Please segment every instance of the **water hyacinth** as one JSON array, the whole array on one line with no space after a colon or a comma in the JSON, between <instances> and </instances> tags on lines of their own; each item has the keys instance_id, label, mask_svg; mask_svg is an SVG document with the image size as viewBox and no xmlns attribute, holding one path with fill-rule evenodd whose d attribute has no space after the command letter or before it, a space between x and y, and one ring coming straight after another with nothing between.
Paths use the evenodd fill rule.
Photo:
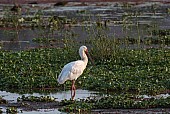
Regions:
<instances>
[{"instance_id":1,"label":"water hyacinth","mask_svg":"<svg viewBox=\"0 0 170 114\"><path fill-rule=\"evenodd\" d=\"M2 27L11 27L16 30L8 33L17 35L16 39L19 39L20 28L28 28L33 31L37 29L40 33L29 41L35 43L43 48L14 51L8 51L0 50L0 89L10 91L10 89L19 90L52 89L59 91L70 89L71 82L68 82L63 85L59 85L56 80L61 70L66 63L79 59L77 52L77 47L82 44L89 46L90 51L95 63L94 67L89 61L87 68L81 77L76 81L76 88L98 91L103 94L93 98L79 99L74 101L68 100L63 100L58 104L61 106L60 111L69 112L88 113L92 110L106 108L104 109L126 108L161 108L159 107L169 108L170 104L169 97L157 99L153 97L148 99L146 98L139 98L138 95L157 95L161 93L169 93L170 87L170 67L170 52L169 47L170 31L169 29L161 30L155 20L167 16L169 13L169 8L166 8L166 14L160 15L155 12L161 12L156 7L156 5L147 6L142 10L137 8L130 4L122 4L121 8L122 12L118 13L118 17L105 18L103 13L99 14L95 14L89 10L80 10L72 13L76 14L74 15L70 13L67 14L63 13L56 16L50 13L40 10L31 13L27 12L32 16L23 16L21 12L16 13L6 12L0 23ZM52 102L56 100L55 98L48 96L43 96L39 97L33 96L23 96L17 99L20 102ZM112 26L121 26L122 32L125 36L120 36L113 32ZM78 28L84 30L79 34L71 29L70 28L75 28L78 26L82 26ZM86 35L87 39L79 41L78 37L80 37L84 32ZM109 8L109 11L103 12L105 13L109 12L111 16L117 12L113 9L113 13ZM17 113L14 108L14 112L9 108L8 113ZM153 13L148 13L149 8L152 8ZM148 14L152 22L146 21L148 18ZM3 50L3 42L0 46ZM134 28L136 33L133 32ZM60 46L54 44L60 44ZM79 20L83 16L83 18Z\"/></svg>"},{"instance_id":2,"label":"water hyacinth","mask_svg":"<svg viewBox=\"0 0 170 114\"><path fill-rule=\"evenodd\" d=\"M105 58L95 59L96 66L91 66L90 62L84 74L80 78L77 83L78 83L78 87L94 90L102 91L106 92L117 91L121 91L128 92L133 91L138 93L151 94L156 94L169 89L169 72L169 50L149 49L151 50L137 50L121 51L121 50L113 55L112 58L104 59ZM33 88L60 88L56 80L59 73L61 69L65 63L70 62L70 60L75 60L79 58L78 56L69 56L74 55L77 51L72 51L65 49L56 49L52 48L50 49L36 49L25 51L15 52L1 51L0 54L1 60L0 58L1 66L0 65L1 73L1 84L0 82L1 88L28 88L26 89ZM94 53L95 51L91 50L94 58L97 58L98 53Z\"/></svg>"},{"instance_id":3,"label":"water hyacinth","mask_svg":"<svg viewBox=\"0 0 170 114\"><path fill-rule=\"evenodd\" d=\"M27 96L23 95L20 99L20 97L17 98L17 102L22 102L26 101L35 102L53 102L57 99L56 98L49 96L39 96L41 97L33 96Z\"/></svg>"},{"instance_id":4,"label":"water hyacinth","mask_svg":"<svg viewBox=\"0 0 170 114\"><path fill-rule=\"evenodd\" d=\"M121 95L116 95L104 96L100 98L91 98L76 100L77 101L65 100L61 101L61 103L60 103L63 107L59 109L60 111L69 112L79 112L86 113L92 111L90 110L101 109L120 109L143 108L159 108L164 107L168 108L170 105L170 97L157 99L155 98L146 99L138 98L135 96L131 94L119 94Z\"/></svg>"}]
</instances>

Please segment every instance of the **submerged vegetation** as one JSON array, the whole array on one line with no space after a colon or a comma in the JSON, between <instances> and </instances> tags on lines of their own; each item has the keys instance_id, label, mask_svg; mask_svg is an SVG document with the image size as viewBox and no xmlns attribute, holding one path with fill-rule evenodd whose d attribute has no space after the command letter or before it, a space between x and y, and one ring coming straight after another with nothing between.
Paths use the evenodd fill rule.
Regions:
<instances>
[{"instance_id":1,"label":"submerged vegetation","mask_svg":"<svg viewBox=\"0 0 170 114\"><path fill-rule=\"evenodd\" d=\"M51 88L61 91L63 87L70 90L71 82L67 82L63 85L59 85L57 82L57 77L65 64L71 61L79 59L77 48L78 49L80 45L87 45L94 60L95 64L94 66L89 62L84 74L76 81L76 88L98 91L106 95L96 97L72 101L70 100L64 100L59 103L63 107L59 110L69 112L76 112L89 111L93 109L122 108L152 108L163 107L167 108L170 107L170 97L157 99L155 98L146 99L137 96L142 95L157 95L163 93L169 93L170 89L170 48L169 50L170 42L170 29L160 30L154 22L152 24L140 25L139 18L141 18L142 11L138 12L134 12L125 4L122 6L128 9L122 16L121 21L113 20L109 20L101 21L99 16L97 19L92 21L92 17L85 17L79 22L72 18L70 19L65 16L51 16L43 17L43 12L39 11L36 12L33 17L22 17L21 12L6 12L7 14L0 21L0 26L16 28L9 32L18 36L19 38L19 30L23 28L29 28L40 31L36 38L32 38L32 42L36 42L38 44L49 45L42 48L38 48L15 51L0 50L0 90L19 89L30 89L28 90ZM69 27L80 23L84 25L82 28L87 34L88 38L79 42L74 40L80 35L70 30L63 28L67 25ZM35 101L40 102L51 102L57 100L48 96L46 97L27 96L29 97L22 96L22 98L17 98L18 102L28 101L31 102ZM106 33L111 30L107 25L109 24L121 25L122 29L126 36L120 37L116 37L115 35ZM137 38L128 34L132 29L136 29ZM79 16L90 12L84 11L78 11L75 13ZM142 38L141 31L140 29L146 29L147 35ZM52 46L53 42L59 42L63 46ZM61 36L56 38L55 32ZM5 101L0 97L0 103ZM158 11L156 10L153 5L154 12Z\"/></svg>"}]
</instances>

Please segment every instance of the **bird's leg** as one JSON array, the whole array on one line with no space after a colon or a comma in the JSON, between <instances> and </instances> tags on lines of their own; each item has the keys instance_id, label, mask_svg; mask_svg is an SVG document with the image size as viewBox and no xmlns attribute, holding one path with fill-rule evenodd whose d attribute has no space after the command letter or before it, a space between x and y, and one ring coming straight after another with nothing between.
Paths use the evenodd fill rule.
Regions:
<instances>
[{"instance_id":1,"label":"bird's leg","mask_svg":"<svg viewBox=\"0 0 170 114\"><path fill-rule=\"evenodd\" d=\"M72 99L72 95L73 87L73 79L72 81L72 85L70 89L71 89L71 97Z\"/></svg>"},{"instance_id":2,"label":"bird's leg","mask_svg":"<svg viewBox=\"0 0 170 114\"><path fill-rule=\"evenodd\" d=\"M72 82L71 92L71 96L72 100L74 100L75 94L75 88L76 90L75 85L75 80L72 80Z\"/></svg>"},{"instance_id":3,"label":"bird's leg","mask_svg":"<svg viewBox=\"0 0 170 114\"><path fill-rule=\"evenodd\" d=\"M73 98L74 100L76 90L75 85L75 81L74 79L73 91L74 89Z\"/></svg>"}]
</instances>

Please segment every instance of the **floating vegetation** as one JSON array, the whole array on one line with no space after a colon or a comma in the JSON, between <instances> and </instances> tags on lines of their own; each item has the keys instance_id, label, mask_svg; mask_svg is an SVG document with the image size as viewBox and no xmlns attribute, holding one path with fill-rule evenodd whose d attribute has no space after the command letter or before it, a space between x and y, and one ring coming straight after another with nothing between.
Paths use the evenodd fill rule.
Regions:
<instances>
[{"instance_id":1,"label":"floating vegetation","mask_svg":"<svg viewBox=\"0 0 170 114\"><path fill-rule=\"evenodd\" d=\"M165 36L159 37L158 36L146 37L144 40L145 44L149 44L147 45L154 44L159 44L170 45L170 34L169 36Z\"/></svg>"},{"instance_id":2,"label":"floating vegetation","mask_svg":"<svg viewBox=\"0 0 170 114\"><path fill-rule=\"evenodd\" d=\"M140 108L166 108L170 107L170 97L157 99L155 98L146 99L142 98L138 98L135 96L131 94L119 94L121 95L104 96L106 97L98 98L91 98L76 100L77 101L65 100L61 101L61 104L64 106L58 110L68 112L80 112L78 113L90 112L91 110L98 109L123 109Z\"/></svg>"},{"instance_id":3,"label":"floating vegetation","mask_svg":"<svg viewBox=\"0 0 170 114\"><path fill-rule=\"evenodd\" d=\"M94 108L93 103L87 102L84 101L88 101L83 99L79 101L77 100L74 101L70 100L65 100L67 99L63 100L60 102L61 107L62 105L63 107L59 109L59 111L66 112L74 112L85 113L86 112L87 113L91 111L91 109L93 109Z\"/></svg>"},{"instance_id":4,"label":"floating vegetation","mask_svg":"<svg viewBox=\"0 0 170 114\"><path fill-rule=\"evenodd\" d=\"M18 112L16 107L10 107L6 109L6 113L16 114Z\"/></svg>"},{"instance_id":5,"label":"floating vegetation","mask_svg":"<svg viewBox=\"0 0 170 114\"><path fill-rule=\"evenodd\" d=\"M23 101L21 102L25 101L36 102L52 102L56 100L56 98L49 96L39 96L41 97L33 96L26 96L24 95L20 98L19 96L17 99L18 102Z\"/></svg>"},{"instance_id":6,"label":"floating vegetation","mask_svg":"<svg viewBox=\"0 0 170 114\"><path fill-rule=\"evenodd\" d=\"M7 104L8 103L7 100L3 99L0 95L0 104Z\"/></svg>"},{"instance_id":7,"label":"floating vegetation","mask_svg":"<svg viewBox=\"0 0 170 114\"><path fill-rule=\"evenodd\" d=\"M31 41L38 43L42 44L40 43L45 44L46 44L50 42L55 42L57 40L53 39L41 38L35 38Z\"/></svg>"},{"instance_id":8,"label":"floating vegetation","mask_svg":"<svg viewBox=\"0 0 170 114\"><path fill-rule=\"evenodd\" d=\"M170 29L166 29L168 30L154 30L153 29L152 34L156 36L156 35L161 36L165 36L170 35Z\"/></svg>"},{"instance_id":9,"label":"floating vegetation","mask_svg":"<svg viewBox=\"0 0 170 114\"><path fill-rule=\"evenodd\" d=\"M136 6L135 4L123 3L114 4L110 3L109 4L101 3L109 6L107 7L100 6L105 10L104 15L98 7L90 8L77 8L70 10L70 6L68 7L61 7L62 11L56 7L44 7L37 5L33 8L32 5L24 6L26 5L21 6L16 4L17 9L22 9L17 13L12 12L14 11L10 11L11 6L4 7L2 15L0 19L0 25L8 36L15 41L14 37L19 40L25 40L23 37L27 37L26 40L29 40L27 45L32 46L32 44L38 46L42 46L42 42L47 44L51 38L56 41L65 38L75 39L82 42L87 39L95 38L99 38L101 34L101 28L105 36L110 39L114 39L119 43L127 46L134 45L130 47L136 47L136 44L139 45L138 47L147 45L152 44L156 47L157 46L165 47L165 45L169 45L168 29L163 30L159 30L159 22L156 20L160 17L164 18L165 24L169 16L167 12L169 6L163 6L159 4L154 5L151 3L146 3L146 5ZM28 38L29 33L24 32L23 36L19 34L23 34L23 30L29 31L33 32L33 37ZM64 44L59 42L59 43L52 44L52 46L63 46ZM22 41L17 48L21 49L19 48L27 47L26 45L22 45ZM58 5L64 6L66 2L57 2ZM1 49L6 49L7 44L5 45L1 45ZM157 39L159 40L155 40L155 35L159 37L159 35L162 37ZM164 24L160 23L162 26L166 26ZM121 7L121 11L117 10ZM116 8L111 6L116 5ZM88 32L83 30L88 29ZM81 3L85 5L87 3ZM121 28L123 30L117 30ZM145 40L145 36L148 36ZM48 44L49 48L51 44ZM114 32L111 30L114 29ZM149 30L149 34L147 33Z\"/></svg>"},{"instance_id":10,"label":"floating vegetation","mask_svg":"<svg viewBox=\"0 0 170 114\"><path fill-rule=\"evenodd\" d=\"M104 55L99 51L95 47L91 52L95 61L96 66L91 66L90 62L85 72L80 78L77 82L79 87L92 90L103 91L107 92L114 91L131 92L131 91L143 94L156 94L169 89L169 79L170 51L168 50L155 49L139 50L121 50L113 51L115 50L106 51L108 55ZM59 88L62 86L57 83L57 76L64 64L72 60L78 59L78 56L70 56L77 53L74 48L70 48L56 49L53 48L49 49L34 49L26 51L15 52L3 51L0 52L0 67L1 71L0 76L0 88L17 88L26 89L35 88ZM69 88L70 82L68 82L65 86Z\"/></svg>"}]
</instances>

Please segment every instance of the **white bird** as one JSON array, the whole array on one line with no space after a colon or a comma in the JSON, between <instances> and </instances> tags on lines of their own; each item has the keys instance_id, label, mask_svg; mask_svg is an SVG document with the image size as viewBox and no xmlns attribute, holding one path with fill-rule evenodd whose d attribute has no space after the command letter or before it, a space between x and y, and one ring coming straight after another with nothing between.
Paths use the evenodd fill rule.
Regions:
<instances>
[{"instance_id":1,"label":"white bird","mask_svg":"<svg viewBox=\"0 0 170 114\"><path fill-rule=\"evenodd\" d=\"M88 59L87 54L91 60L90 54L89 56L88 51L88 50L86 46L81 46L79 49L79 54L81 58L81 60L74 61L69 63L64 66L61 72L58 77L58 80L56 80L60 83L58 84L63 84L65 81L70 80L72 81L71 92L71 96L72 100L74 100L76 88L75 87L75 82L77 79L83 72L86 67L88 62ZM74 92L72 95L72 91Z\"/></svg>"}]
</instances>

